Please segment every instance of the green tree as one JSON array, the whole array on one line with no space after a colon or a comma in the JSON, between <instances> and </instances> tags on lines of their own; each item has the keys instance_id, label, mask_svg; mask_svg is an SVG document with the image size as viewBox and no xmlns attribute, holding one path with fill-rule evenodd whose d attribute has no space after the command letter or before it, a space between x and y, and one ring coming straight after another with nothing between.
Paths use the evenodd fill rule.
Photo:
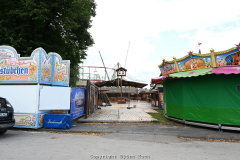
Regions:
<instances>
[{"instance_id":1,"label":"green tree","mask_svg":"<svg viewBox=\"0 0 240 160\"><path fill-rule=\"evenodd\" d=\"M94 0L0 0L0 45L8 45L14 47L21 55L21 57L30 55L34 49L40 47L44 48L48 52L56 52L60 54L64 60L71 60L70 77L70 86L75 86L79 72L78 65L87 56L86 51L94 42L92 37L88 31L91 26L91 18L96 16L95 8L96 10L96 4Z\"/></svg>"}]
</instances>

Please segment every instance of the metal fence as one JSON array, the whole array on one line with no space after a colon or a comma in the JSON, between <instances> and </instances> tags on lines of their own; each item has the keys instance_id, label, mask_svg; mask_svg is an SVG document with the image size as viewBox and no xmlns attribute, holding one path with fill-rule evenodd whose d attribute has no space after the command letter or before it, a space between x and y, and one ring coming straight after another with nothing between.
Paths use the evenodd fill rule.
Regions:
<instances>
[{"instance_id":1,"label":"metal fence","mask_svg":"<svg viewBox=\"0 0 240 160\"><path fill-rule=\"evenodd\" d=\"M85 118L89 118L87 117L92 114L98 107L98 87L91 82L92 81L87 80L86 89L86 107Z\"/></svg>"}]
</instances>

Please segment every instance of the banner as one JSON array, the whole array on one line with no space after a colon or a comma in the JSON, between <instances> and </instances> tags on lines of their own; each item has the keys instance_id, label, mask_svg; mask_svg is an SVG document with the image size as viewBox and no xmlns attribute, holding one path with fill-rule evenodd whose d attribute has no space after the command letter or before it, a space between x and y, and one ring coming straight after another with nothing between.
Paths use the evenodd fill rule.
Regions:
<instances>
[{"instance_id":1,"label":"banner","mask_svg":"<svg viewBox=\"0 0 240 160\"><path fill-rule=\"evenodd\" d=\"M73 118L76 118L80 116L84 115L85 111L85 97L86 89L84 88L75 88L73 89L72 90L71 105L71 114L73 114Z\"/></svg>"}]
</instances>

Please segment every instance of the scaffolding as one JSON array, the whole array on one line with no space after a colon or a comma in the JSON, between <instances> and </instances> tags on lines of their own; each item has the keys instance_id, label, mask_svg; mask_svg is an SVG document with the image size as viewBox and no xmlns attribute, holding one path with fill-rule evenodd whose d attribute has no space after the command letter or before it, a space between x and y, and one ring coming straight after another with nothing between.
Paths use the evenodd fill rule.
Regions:
<instances>
[{"instance_id":1,"label":"scaffolding","mask_svg":"<svg viewBox=\"0 0 240 160\"><path fill-rule=\"evenodd\" d=\"M98 74L97 69L113 70L113 72L111 76L111 79L115 79L117 76L116 77L116 72L114 68L103 67L93 66L80 66L79 69L79 75L78 77L80 81L84 81L89 80L92 82L99 82L106 81L107 79L107 74L106 70L104 73L106 74L104 76L100 76L100 74ZM94 71L92 74L91 69L94 69Z\"/></svg>"}]
</instances>

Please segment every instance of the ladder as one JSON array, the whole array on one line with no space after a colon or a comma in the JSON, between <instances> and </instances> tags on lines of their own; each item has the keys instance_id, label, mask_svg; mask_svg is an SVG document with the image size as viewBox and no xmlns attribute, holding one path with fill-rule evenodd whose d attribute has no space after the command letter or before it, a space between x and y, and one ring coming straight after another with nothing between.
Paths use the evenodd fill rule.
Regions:
<instances>
[{"instance_id":1,"label":"ladder","mask_svg":"<svg viewBox=\"0 0 240 160\"><path fill-rule=\"evenodd\" d=\"M107 107L108 106L112 106L110 103L109 99L106 93L101 92L100 94L102 94L100 96L102 100L102 103L105 103ZM103 104L99 105L102 106L103 106Z\"/></svg>"}]
</instances>

